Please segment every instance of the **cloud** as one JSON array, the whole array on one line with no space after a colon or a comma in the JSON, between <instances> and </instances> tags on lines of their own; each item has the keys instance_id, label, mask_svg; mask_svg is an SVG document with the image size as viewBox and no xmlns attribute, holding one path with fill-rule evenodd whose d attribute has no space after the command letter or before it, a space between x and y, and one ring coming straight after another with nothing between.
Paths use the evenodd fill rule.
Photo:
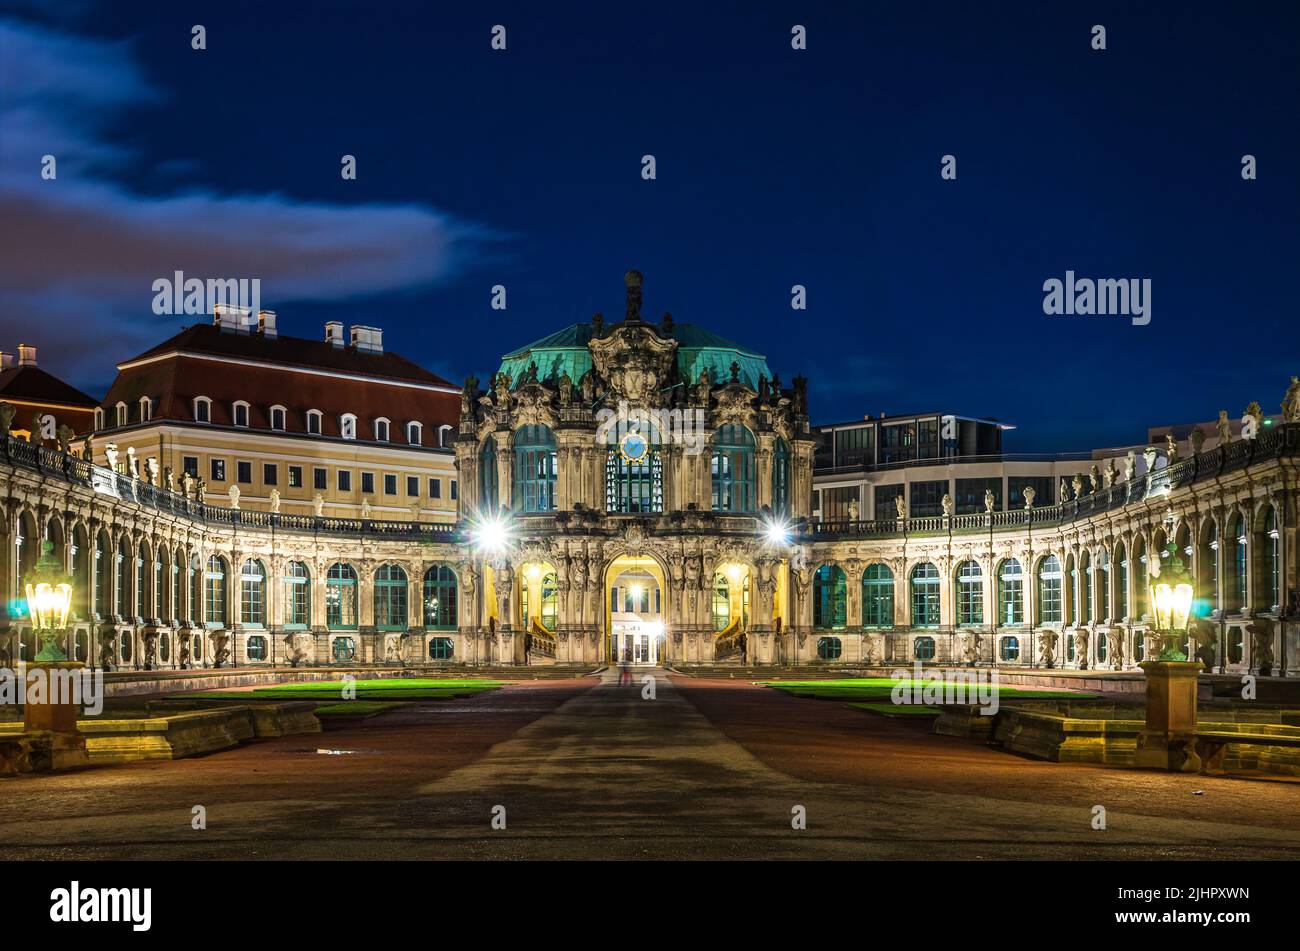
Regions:
<instances>
[{"instance_id":1,"label":"cloud","mask_svg":"<svg viewBox=\"0 0 1300 951\"><path fill-rule=\"evenodd\" d=\"M181 269L188 278L260 278L264 305L274 307L277 300L336 300L426 286L456 274L501 235L420 204L339 205L297 200L281 194L225 194L213 189L192 189L164 195L142 195L113 180L114 171L142 158L109 139L104 130L124 113L166 101L135 62L129 44L69 35L19 21L0 21L0 211L7 235L0 259L0 332L11 347L17 335L63 358L56 370L72 378L91 370L102 375L104 359L118 360L159 340L158 318L151 313L152 281ZM42 155L55 155L59 177L51 182L40 178Z\"/></svg>"}]
</instances>

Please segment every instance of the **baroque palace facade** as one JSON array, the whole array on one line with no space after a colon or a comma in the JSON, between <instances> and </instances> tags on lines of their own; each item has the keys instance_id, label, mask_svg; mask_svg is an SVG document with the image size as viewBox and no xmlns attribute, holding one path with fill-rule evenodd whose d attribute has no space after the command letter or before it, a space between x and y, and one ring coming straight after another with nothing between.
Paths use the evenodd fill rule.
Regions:
<instances>
[{"instance_id":1,"label":"baroque palace facade","mask_svg":"<svg viewBox=\"0 0 1300 951\"><path fill-rule=\"evenodd\" d=\"M1227 426L1207 450L1203 434L1076 471L1043 505L1029 484L1011 507L989 489L980 512L942 497L937 514L915 514L901 493L892 512L856 508L819 520L812 509L818 433L809 425L806 380L784 386L760 354L694 325L643 320L641 275L627 274L625 318L572 325L507 355L486 386L471 377L459 391L383 350L372 328L354 328L350 345L330 326L323 344L266 335L266 316L226 315L124 364L91 432L3 437L0 653L6 666L36 651L20 596L43 542L75 578L68 652L91 665L119 669L306 664L596 664L624 658L634 663L895 666L912 662L1107 669L1132 669L1150 652L1145 586L1155 559L1180 558L1197 579L1197 619L1189 647L1213 670L1300 675L1300 606L1296 529L1300 496L1300 384L1287 391L1281 422L1237 439ZM208 492L214 459L222 460L224 494ZM0 432L15 431L15 411L0 404ZM347 379L338 391L311 388L334 375ZM209 372L176 373L186 360Z\"/></svg>"}]
</instances>

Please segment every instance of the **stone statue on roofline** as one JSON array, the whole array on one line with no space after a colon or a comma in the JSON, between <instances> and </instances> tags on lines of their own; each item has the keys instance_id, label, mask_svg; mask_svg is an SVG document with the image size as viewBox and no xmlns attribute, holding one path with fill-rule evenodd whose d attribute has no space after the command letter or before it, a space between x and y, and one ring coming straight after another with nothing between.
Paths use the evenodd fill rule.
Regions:
<instances>
[{"instance_id":1,"label":"stone statue on roofline","mask_svg":"<svg viewBox=\"0 0 1300 951\"><path fill-rule=\"evenodd\" d=\"M39 445L43 443L42 433L43 429L41 413L37 412L32 415L29 434L29 442L34 445Z\"/></svg>"},{"instance_id":2,"label":"stone statue on roofline","mask_svg":"<svg viewBox=\"0 0 1300 951\"><path fill-rule=\"evenodd\" d=\"M1032 509L1036 496L1036 489L1032 486L1026 486L1023 491L1023 496L1026 509Z\"/></svg>"},{"instance_id":3,"label":"stone statue on roofline","mask_svg":"<svg viewBox=\"0 0 1300 951\"><path fill-rule=\"evenodd\" d=\"M1073 492L1073 496L1076 500L1082 497L1083 493L1083 486L1082 477L1078 472L1072 477L1071 484Z\"/></svg>"},{"instance_id":4,"label":"stone statue on roofline","mask_svg":"<svg viewBox=\"0 0 1300 951\"><path fill-rule=\"evenodd\" d=\"M228 490L229 502L229 507L233 510L238 510L240 507L239 503L240 495L240 491L237 485L231 485Z\"/></svg>"},{"instance_id":5,"label":"stone statue on roofline","mask_svg":"<svg viewBox=\"0 0 1300 951\"><path fill-rule=\"evenodd\" d=\"M59 451L68 454L71 452L71 441L75 434L74 430L69 426L65 424L59 426L56 432L56 439Z\"/></svg>"},{"instance_id":6,"label":"stone statue on roofline","mask_svg":"<svg viewBox=\"0 0 1300 951\"><path fill-rule=\"evenodd\" d=\"M191 498L193 476L187 471L182 474L181 481L181 492L183 497L188 500Z\"/></svg>"},{"instance_id":7,"label":"stone statue on roofline","mask_svg":"<svg viewBox=\"0 0 1300 951\"><path fill-rule=\"evenodd\" d=\"M0 435L8 436L12 428L13 421L17 413L16 408L11 404L7 402L0 402Z\"/></svg>"},{"instance_id":8,"label":"stone statue on roofline","mask_svg":"<svg viewBox=\"0 0 1300 951\"><path fill-rule=\"evenodd\" d=\"M1300 422L1300 377L1293 375L1289 386L1285 393L1281 406L1283 421L1291 423Z\"/></svg>"},{"instance_id":9,"label":"stone statue on roofline","mask_svg":"<svg viewBox=\"0 0 1300 951\"><path fill-rule=\"evenodd\" d=\"M91 435L87 434L83 440L81 456L84 461L93 462L93 452Z\"/></svg>"},{"instance_id":10,"label":"stone statue on roofline","mask_svg":"<svg viewBox=\"0 0 1300 951\"><path fill-rule=\"evenodd\" d=\"M1195 427L1189 435L1189 441L1193 455L1197 455L1202 452L1205 439L1205 433L1200 427Z\"/></svg>"},{"instance_id":11,"label":"stone statue on roofline","mask_svg":"<svg viewBox=\"0 0 1300 951\"><path fill-rule=\"evenodd\" d=\"M595 398L595 392L594 369L588 369L582 376L579 384L584 404L590 408L594 404Z\"/></svg>"},{"instance_id":12,"label":"stone statue on roofline","mask_svg":"<svg viewBox=\"0 0 1300 951\"><path fill-rule=\"evenodd\" d=\"M118 468L118 450L115 443L109 442L105 447L105 452L106 464L109 469L116 472Z\"/></svg>"},{"instance_id":13,"label":"stone statue on roofline","mask_svg":"<svg viewBox=\"0 0 1300 951\"><path fill-rule=\"evenodd\" d=\"M993 513L996 506L996 499L994 494L991 489L986 488L984 496L984 502L985 512L989 514Z\"/></svg>"},{"instance_id":14,"label":"stone statue on roofline","mask_svg":"<svg viewBox=\"0 0 1300 951\"><path fill-rule=\"evenodd\" d=\"M1167 464L1172 464L1178 458L1178 443L1173 431L1165 434Z\"/></svg>"},{"instance_id":15,"label":"stone statue on roofline","mask_svg":"<svg viewBox=\"0 0 1300 951\"><path fill-rule=\"evenodd\" d=\"M1147 475L1154 471L1156 462L1158 455L1158 451L1155 446L1148 446L1143 451L1143 457Z\"/></svg>"},{"instance_id":16,"label":"stone statue on roofline","mask_svg":"<svg viewBox=\"0 0 1300 951\"><path fill-rule=\"evenodd\" d=\"M954 503L951 494L945 493L941 501L941 506L943 514L945 518L951 518L954 513Z\"/></svg>"},{"instance_id":17,"label":"stone statue on roofline","mask_svg":"<svg viewBox=\"0 0 1300 951\"><path fill-rule=\"evenodd\" d=\"M322 517L324 509L325 501L321 493L316 493L313 499L313 512L316 518Z\"/></svg>"},{"instance_id":18,"label":"stone statue on roofline","mask_svg":"<svg viewBox=\"0 0 1300 951\"><path fill-rule=\"evenodd\" d=\"M1131 482L1134 478L1136 470L1136 451L1131 449L1126 453L1123 469L1123 482Z\"/></svg>"},{"instance_id":19,"label":"stone statue on roofline","mask_svg":"<svg viewBox=\"0 0 1300 951\"><path fill-rule=\"evenodd\" d=\"M895 497L894 502L898 519L907 519L907 507L904 495L900 494Z\"/></svg>"},{"instance_id":20,"label":"stone statue on roofline","mask_svg":"<svg viewBox=\"0 0 1300 951\"><path fill-rule=\"evenodd\" d=\"M1089 467L1088 477L1090 489L1090 493L1095 494L1100 487L1101 482L1098 465L1094 464Z\"/></svg>"},{"instance_id":21,"label":"stone statue on roofline","mask_svg":"<svg viewBox=\"0 0 1300 951\"><path fill-rule=\"evenodd\" d=\"M1102 487L1108 490L1116 483L1119 474L1115 464L1115 460L1111 456L1102 472Z\"/></svg>"},{"instance_id":22,"label":"stone statue on roofline","mask_svg":"<svg viewBox=\"0 0 1300 951\"><path fill-rule=\"evenodd\" d=\"M1218 419L1216 425L1220 445L1225 445L1231 441L1231 423L1226 410L1220 410Z\"/></svg>"},{"instance_id":23,"label":"stone statue on roofline","mask_svg":"<svg viewBox=\"0 0 1300 951\"><path fill-rule=\"evenodd\" d=\"M708 406L710 399L710 392L711 382L709 370L706 368L700 371L696 393L696 402L700 405Z\"/></svg>"},{"instance_id":24,"label":"stone statue on roofline","mask_svg":"<svg viewBox=\"0 0 1300 951\"><path fill-rule=\"evenodd\" d=\"M281 497L278 488L274 488L269 492L270 511L274 514L278 514L281 506Z\"/></svg>"},{"instance_id":25,"label":"stone statue on roofline","mask_svg":"<svg viewBox=\"0 0 1300 951\"><path fill-rule=\"evenodd\" d=\"M1252 439L1257 438L1264 424L1264 416L1262 409L1258 401L1252 401L1247 407L1243 416L1254 420L1254 432L1248 437Z\"/></svg>"},{"instance_id":26,"label":"stone statue on roofline","mask_svg":"<svg viewBox=\"0 0 1300 951\"><path fill-rule=\"evenodd\" d=\"M574 385L572 379L566 370L562 372L558 380L559 397L561 404L566 405L572 402L574 390Z\"/></svg>"},{"instance_id":27,"label":"stone statue on roofline","mask_svg":"<svg viewBox=\"0 0 1300 951\"><path fill-rule=\"evenodd\" d=\"M205 504L206 496L206 481L200 477L197 481L195 488L195 501L200 505Z\"/></svg>"}]
</instances>

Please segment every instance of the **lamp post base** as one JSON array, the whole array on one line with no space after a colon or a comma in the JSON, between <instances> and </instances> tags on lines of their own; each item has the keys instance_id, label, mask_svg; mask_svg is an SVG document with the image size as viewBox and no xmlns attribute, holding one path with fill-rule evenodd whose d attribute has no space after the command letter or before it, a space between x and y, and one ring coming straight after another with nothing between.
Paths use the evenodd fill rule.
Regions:
<instances>
[{"instance_id":1,"label":"lamp post base","mask_svg":"<svg viewBox=\"0 0 1300 951\"><path fill-rule=\"evenodd\" d=\"M1200 661L1158 661L1139 663L1146 677L1146 723L1136 742L1135 766L1184 772L1199 772L1203 764L1196 751L1197 707L1197 677L1201 669Z\"/></svg>"},{"instance_id":2,"label":"lamp post base","mask_svg":"<svg viewBox=\"0 0 1300 951\"><path fill-rule=\"evenodd\" d=\"M89 763L84 736L77 730L80 690L71 690L73 679L79 677L83 664L73 661L42 661L29 663L27 667L27 689L24 706L24 730L29 733L51 733L50 768L57 770L85 766ZM33 689L34 677L42 681L40 689Z\"/></svg>"}]
</instances>

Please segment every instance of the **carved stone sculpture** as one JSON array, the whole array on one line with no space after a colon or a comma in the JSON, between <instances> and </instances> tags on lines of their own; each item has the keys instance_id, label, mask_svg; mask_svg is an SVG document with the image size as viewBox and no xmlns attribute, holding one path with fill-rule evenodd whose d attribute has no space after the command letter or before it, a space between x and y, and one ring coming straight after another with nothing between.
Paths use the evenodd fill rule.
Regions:
<instances>
[{"instance_id":1,"label":"carved stone sculpture","mask_svg":"<svg viewBox=\"0 0 1300 951\"><path fill-rule=\"evenodd\" d=\"M236 510L240 509L239 500L241 495L238 485L231 485L228 490L229 502L229 508Z\"/></svg>"},{"instance_id":2,"label":"carved stone sculpture","mask_svg":"<svg viewBox=\"0 0 1300 951\"><path fill-rule=\"evenodd\" d=\"M1252 665L1261 675L1268 676L1272 674L1274 660L1272 623L1265 619L1256 619L1246 626L1245 630L1251 636L1251 655Z\"/></svg>"},{"instance_id":3,"label":"carved stone sculpture","mask_svg":"<svg viewBox=\"0 0 1300 951\"><path fill-rule=\"evenodd\" d=\"M858 500L854 499L849 501L848 510L849 520L855 522L858 520L859 512Z\"/></svg>"},{"instance_id":4,"label":"carved stone sculpture","mask_svg":"<svg viewBox=\"0 0 1300 951\"><path fill-rule=\"evenodd\" d=\"M1231 423L1226 410L1220 410L1218 419L1216 425L1220 445L1226 444L1231 441Z\"/></svg>"},{"instance_id":5,"label":"carved stone sculpture","mask_svg":"<svg viewBox=\"0 0 1300 951\"><path fill-rule=\"evenodd\" d=\"M1149 476L1154 470L1156 461L1158 456L1158 450L1153 446L1148 446L1143 451L1143 458L1146 472Z\"/></svg>"},{"instance_id":6,"label":"carved stone sculpture","mask_svg":"<svg viewBox=\"0 0 1300 951\"><path fill-rule=\"evenodd\" d=\"M1130 449L1126 454L1123 466L1123 481L1127 483L1132 481L1135 475L1136 469L1136 452Z\"/></svg>"},{"instance_id":7,"label":"carved stone sculpture","mask_svg":"<svg viewBox=\"0 0 1300 951\"><path fill-rule=\"evenodd\" d=\"M270 511L273 513L279 513L281 505L281 497L278 488L272 488L269 494Z\"/></svg>"},{"instance_id":8,"label":"carved stone sculpture","mask_svg":"<svg viewBox=\"0 0 1300 951\"><path fill-rule=\"evenodd\" d=\"M944 517L949 518L953 517L955 506L952 498L949 493L945 493L941 501L942 510Z\"/></svg>"},{"instance_id":9,"label":"carved stone sculpture","mask_svg":"<svg viewBox=\"0 0 1300 951\"><path fill-rule=\"evenodd\" d=\"M75 431L69 426L65 424L59 426L56 432L56 438L58 449L65 454L71 452L71 440L75 435Z\"/></svg>"},{"instance_id":10,"label":"carved stone sculpture","mask_svg":"<svg viewBox=\"0 0 1300 951\"><path fill-rule=\"evenodd\" d=\"M119 454L116 444L110 442L105 447L105 454L107 467L112 471L116 472L118 468L118 458Z\"/></svg>"},{"instance_id":11,"label":"carved stone sculpture","mask_svg":"<svg viewBox=\"0 0 1300 951\"><path fill-rule=\"evenodd\" d=\"M1082 476L1076 473L1071 480L1071 485L1073 493L1073 498L1077 500L1083 496L1083 483Z\"/></svg>"},{"instance_id":12,"label":"carved stone sculpture","mask_svg":"<svg viewBox=\"0 0 1300 951\"><path fill-rule=\"evenodd\" d=\"M1166 442L1166 450L1167 464L1172 464L1178 458L1178 445L1177 440L1172 432L1166 434L1165 438Z\"/></svg>"},{"instance_id":13,"label":"carved stone sculpture","mask_svg":"<svg viewBox=\"0 0 1300 951\"><path fill-rule=\"evenodd\" d=\"M898 519L907 519L907 506L904 496L901 494L895 497L894 502Z\"/></svg>"},{"instance_id":14,"label":"carved stone sculpture","mask_svg":"<svg viewBox=\"0 0 1300 951\"><path fill-rule=\"evenodd\" d=\"M12 428L13 421L17 413L16 407L6 402L0 403L0 435L8 436Z\"/></svg>"},{"instance_id":15,"label":"carved stone sculpture","mask_svg":"<svg viewBox=\"0 0 1300 951\"><path fill-rule=\"evenodd\" d=\"M197 503L201 505L205 503L206 493L206 481L199 477L195 487L194 498Z\"/></svg>"},{"instance_id":16,"label":"carved stone sculpture","mask_svg":"<svg viewBox=\"0 0 1300 951\"><path fill-rule=\"evenodd\" d=\"M1062 503L1070 500L1070 487L1068 482L1064 479L1061 479L1059 486L1059 498Z\"/></svg>"},{"instance_id":17,"label":"carved stone sculpture","mask_svg":"<svg viewBox=\"0 0 1300 951\"><path fill-rule=\"evenodd\" d=\"M1300 422L1300 377L1293 375L1289 386L1285 393L1281 407L1284 422Z\"/></svg>"},{"instance_id":18,"label":"carved stone sculpture","mask_svg":"<svg viewBox=\"0 0 1300 951\"><path fill-rule=\"evenodd\" d=\"M1201 454L1205 440L1205 434L1203 430L1198 427L1192 430L1189 436L1190 447L1193 454Z\"/></svg>"},{"instance_id":19,"label":"carved stone sculpture","mask_svg":"<svg viewBox=\"0 0 1300 951\"><path fill-rule=\"evenodd\" d=\"M1027 486L1024 489L1023 494L1026 509L1032 509L1036 496L1036 491L1033 486Z\"/></svg>"},{"instance_id":20,"label":"carved stone sculpture","mask_svg":"<svg viewBox=\"0 0 1300 951\"><path fill-rule=\"evenodd\" d=\"M323 514L325 502L322 493L316 493L313 499L313 510L315 517L320 518Z\"/></svg>"},{"instance_id":21,"label":"carved stone sculpture","mask_svg":"<svg viewBox=\"0 0 1300 951\"><path fill-rule=\"evenodd\" d=\"M996 505L996 499L994 494L991 489L986 489L984 496L984 504L985 512L990 514L994 512Z\"/></svg>"}]
</instances>

